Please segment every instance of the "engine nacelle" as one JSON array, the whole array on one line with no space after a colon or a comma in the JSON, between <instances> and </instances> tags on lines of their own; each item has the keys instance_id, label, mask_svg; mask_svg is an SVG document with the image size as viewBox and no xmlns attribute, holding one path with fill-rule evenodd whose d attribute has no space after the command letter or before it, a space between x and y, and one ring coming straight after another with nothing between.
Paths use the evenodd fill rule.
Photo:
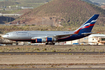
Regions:
<instances>
[{"instance_id":1,"label":"engine nacelle","mask_svg":"<svg viewBox=\"0 0 105 70\"><path fill-rule=\"evenodd\" d=\"M33 43L40 43L51 42L55 42L57 40L54 38L49 37L45 38L36 38L36 39L31 42Z\"/></svg>"},{"instance_id":2,"label":"engine nacelle","mask_svg":"<svg viewBox=\"0 0 105 70\"><path fill-rule=\"evenodd\" d=\"M46 40L46 42L51 42L56 40L53 38L47 37Z\"/></svg>"}]
</instances>

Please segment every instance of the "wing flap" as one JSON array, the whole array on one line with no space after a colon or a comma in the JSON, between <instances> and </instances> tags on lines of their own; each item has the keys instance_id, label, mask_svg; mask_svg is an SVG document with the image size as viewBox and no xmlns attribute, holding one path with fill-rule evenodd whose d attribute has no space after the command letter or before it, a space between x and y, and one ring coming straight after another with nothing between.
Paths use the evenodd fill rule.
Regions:
<instances>
[{"instance_id":1,"label":"wing flap","mask_svg":"<svg viewBox=\"0 0 105 70\"><path fill-rule=\"evenodd\" d=\"M56 35L55 38L60 38L70 36L75 35L73 34L66 34L64 35Z\"/></svg>"},{"instance_id":2,"label":"wing flap","mask_svg":"<svg viewBox=\"0 0 105 70\"><path fill-rule=\"evenodd\" d=\"M70 36L75 34L65 34L63 35L59 35L49 36L37 37L32 37L31 39L43 38L49 37L53 37L57 39L58 38L60 38Z\"/></svg>"}]
</instances>

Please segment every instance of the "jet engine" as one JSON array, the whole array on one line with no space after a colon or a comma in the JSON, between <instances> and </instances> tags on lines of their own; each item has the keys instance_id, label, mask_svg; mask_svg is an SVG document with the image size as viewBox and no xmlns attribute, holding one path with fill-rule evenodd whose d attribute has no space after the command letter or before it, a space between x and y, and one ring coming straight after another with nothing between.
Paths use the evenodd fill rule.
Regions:
<instances>
[{"instance_id":1,"label":"jet engine","mask_svg":"<svg viewBox=\"0 0 105 70\"><path fill-rule=\"evenodd\" d=\"M55 38L51 37L47 37L45 38L37 38L31 42L34 43L40 43L51 42L55 42L57 40Z\"/></svg>"}]
</instances>

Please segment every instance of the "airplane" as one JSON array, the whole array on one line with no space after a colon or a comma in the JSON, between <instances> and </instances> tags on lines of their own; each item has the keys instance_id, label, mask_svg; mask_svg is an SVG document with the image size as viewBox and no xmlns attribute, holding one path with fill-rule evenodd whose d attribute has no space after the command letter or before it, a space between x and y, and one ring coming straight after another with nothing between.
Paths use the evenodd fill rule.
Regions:
<instances>
[{"instance_id":1,"label":"airplane","mask_svg":"<svg viewBox=\"0 0 105 70\"><path fill-rule=\"evenodd\" d=\"M82 25L76 30L72 31L15 31L7 33L1 37L14 41L28 41L32 43L45 43L47 45L55 45L56 41L57 42L69 41L79 39L90 35L91 34L93 33L91 31L94 26L96 22L98 17L99 17L99 14L94 14L93 16Z\"/></svg>"}]
</instances>

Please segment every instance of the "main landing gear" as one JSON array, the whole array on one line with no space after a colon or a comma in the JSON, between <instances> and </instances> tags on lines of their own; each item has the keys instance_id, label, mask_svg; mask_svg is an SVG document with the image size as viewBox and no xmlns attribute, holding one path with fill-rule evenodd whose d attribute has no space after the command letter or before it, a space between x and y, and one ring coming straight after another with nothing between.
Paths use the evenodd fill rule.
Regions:
<instances>
[{"instance_id":1,"label":"main landing gear","mask_svg":"<svg viewBox=\"0 0 105 70\"><path fill-rule=\"evenodd\" d=\"M55 45L55 43L51 42L47 43L45 44L47 45Z\"/></svg>"}]
</instances>

